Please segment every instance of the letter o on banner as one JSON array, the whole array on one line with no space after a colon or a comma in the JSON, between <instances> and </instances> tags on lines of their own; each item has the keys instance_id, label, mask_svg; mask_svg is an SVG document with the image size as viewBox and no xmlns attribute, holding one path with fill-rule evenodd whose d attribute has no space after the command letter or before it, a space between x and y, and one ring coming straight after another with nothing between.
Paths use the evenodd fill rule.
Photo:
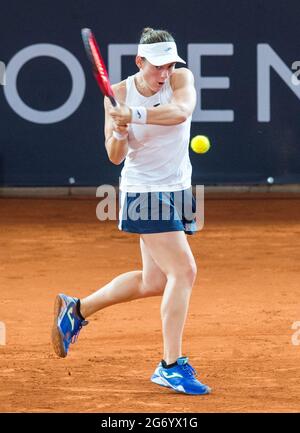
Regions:
<instances>
[{"instance_id":1,"label":"letter o on banner","mask_svg":"<svg viewBox=\"0 0 300 433\"><path fill-rule=\"evenodd\" d=\"M53 44L36 44L27 47L21 50L11 59L6 68L6 86L3 87L6 99L11 108L22 118L31 122L41 124L47 124L56 123L64 120L74 113L79 106L84 96L86 83L84 73L80 64L73 54L61 47ZM61 107L48 111L42 111L34 109L25 104L18 94L17 85L17 79L19 71L28 61L40 56L46 56L54 58L62 62L70 72L72 80L72 87L70 95L67 101Z\"/></svg>"}]
</instances>

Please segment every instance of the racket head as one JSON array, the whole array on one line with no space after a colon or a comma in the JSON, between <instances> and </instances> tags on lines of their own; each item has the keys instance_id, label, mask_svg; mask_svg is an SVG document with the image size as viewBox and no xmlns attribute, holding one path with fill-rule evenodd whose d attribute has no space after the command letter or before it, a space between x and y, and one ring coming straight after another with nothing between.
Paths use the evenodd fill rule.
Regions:
<instances>
[{"instance_id":1,"label":"racket head","mask_svg":"<svg viewBox=\"0 0 300 433\"><path fill-rule=\"evenodd\" d=\"M96 80L103 94L109 98L113 106L117 106L117 104L109 79L106 67L96 40L91 30L92 29L85 28L81 30L82 38L87 55L91 63L93 72Z\"/></svg>"}]
</instances>

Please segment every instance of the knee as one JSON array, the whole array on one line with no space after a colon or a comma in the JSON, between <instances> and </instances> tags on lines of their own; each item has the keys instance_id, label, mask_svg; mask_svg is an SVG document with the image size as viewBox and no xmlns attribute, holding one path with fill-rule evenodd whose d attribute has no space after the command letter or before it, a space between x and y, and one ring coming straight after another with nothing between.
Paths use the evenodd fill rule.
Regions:
<instances>
[{"instance_id":1,"label":"knee","mask_svg":"<svg viewBox=\"0 0 300 433\"><path fill-rule=\"evenodd\" d=\"M191 264L190 262L189 275L189 277L192 283L193 285L195 281L197 276L197 265L194 259Z\"/></svg>"},{"instance_id":2,"label":"knee","mask_svg":"<svg viewBox=\"0 0 300 433\"><path fill-rule=\"evenodd\" d=\"M191 260L184 264L182 269L181 272L181 278L185 281L192 287L195 281L197 274L197 266L194 260Z\"/></svg>"},{"instance_id":3,"label":"knee","mask_svg":"<svg viewBox=\"0 0 300 433\"><path fill-rule=\"evenodd\" d=\"M177 269L169 273L168 278L169 279L175 279L190 288L192 288L193 285L195 281L197 274L197 267L196 263L194 259L191 259L179 264Z\"/></svg>"},{"instance_id":4,"label":"knee","mask_svg":"<svg viewBox=\"0 0 300 433\"><path fill-rule=\"evenodd\" d=\"M147 276L143 276L142 286L142 290L145 296L159 296L163 294L167 280L166 276L160 275L161 276L153 275L149 275Z\"/></svg>"}]
</instances>

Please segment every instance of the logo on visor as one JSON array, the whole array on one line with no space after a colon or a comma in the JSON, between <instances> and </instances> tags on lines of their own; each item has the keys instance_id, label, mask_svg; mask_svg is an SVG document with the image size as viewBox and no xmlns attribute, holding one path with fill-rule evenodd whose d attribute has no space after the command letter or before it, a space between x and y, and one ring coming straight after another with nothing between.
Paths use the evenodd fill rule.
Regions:
<instances>
[{"instance_id":1,"label":"logo on visor","mask_svg":"<svg viewBox=\"0 0 300 433\"><path fill-rule=\"evenodd\" d=\"M169 47L164 50L167 52L169 51L172 50L172 47Z\"/></svg>"}]
</instances>

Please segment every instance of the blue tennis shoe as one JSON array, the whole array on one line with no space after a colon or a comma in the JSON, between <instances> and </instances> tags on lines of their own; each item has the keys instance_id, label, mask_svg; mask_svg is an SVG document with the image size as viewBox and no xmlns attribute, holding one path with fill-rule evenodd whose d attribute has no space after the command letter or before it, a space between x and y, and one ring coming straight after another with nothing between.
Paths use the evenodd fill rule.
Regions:
<instances>
[{"instance_id":1,"label":"blue tennis shoe","mask_svg":"<svg viewBox=\"0 0 300 433\"><path fill-rule=\"evenodd\" d=\"M152 376L151 379L152 382L162 386L170 388L178 392L187 394L198 395L203 395L211 393L211 388L208 386L203 384L196 378L197 374L195 370L188 362L188 357L179 357L176 362L177 365L166 369L163 365L163 361L159 363L159 364Z\"/></svg>"},{"instance_id":2,"label":"blue tennis shoe","mask_svg":"<svg viewBox=\"0 0 300 433\"><path fill-rule=\"evenodd\" d=\"M58 294L55 300L54 313L54 322L52 330L52 343L55 353L60 357L66 357L71 343L75 343L82 327L88 324L88 322L79 317L77 313L77 306L78 298L67 296L63 294Z\"/></svg>"}]
</instances>

